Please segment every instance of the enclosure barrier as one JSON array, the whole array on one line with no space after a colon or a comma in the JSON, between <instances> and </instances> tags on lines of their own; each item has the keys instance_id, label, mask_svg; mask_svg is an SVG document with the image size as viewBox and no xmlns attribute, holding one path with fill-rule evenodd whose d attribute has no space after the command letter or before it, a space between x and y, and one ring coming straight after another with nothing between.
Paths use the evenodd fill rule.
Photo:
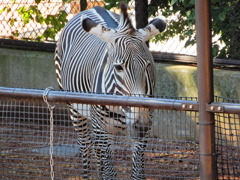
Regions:
<instances>
[{"instance_id":1,"label":"enclosure barrier","mask_svg":"<svg viewBox=\"0 0 240 180\"><path fill-rule=\"evenodd\" d=\"M103 94L93 94L73 92L63 91L57 91L56 90L48 92L48 100L51 102L56 102L67 103L65 102L80 103L95 104L104 105L123 106L142 107L158 109L174 110L187 111L198 111L199 107L197 101L180 100L172 99L166 99L152 98L132 96L107 95ZM43 100L43 94L45 90L35 89L13 88L4 87L0 87L0 96L3 98L26 99L30 100L41 101ZM214 102L210 104L206 104L206 112L223 113L233 113L238 114L240 111L240 105L235 103L224 103Z\"/></svg>"},{"instance_id":2,"label":"enclosure barrier","mask_svg":"<svg viewBox=\"0 0 240 180\"><path fill-rule=\"evenodd\" d=\"M211 45L211 26L210 1L204 0L196 0L196 19L198 75L199 101L176 100L130 96L122 96L54 91L48 91L47 100L51 103L56 104L54 110L54 146L50 148L50 139L49 111L43 100L43 95L47 91L41 90L10 88L0 87L1 141L1 162L0 173L1 179L48 179L51 171L49 163L53 165L50 160L49 148L53 150L55 179L80 179L82 172L81 158L76 143L77 135L70 124L69 113L65 103L70 102L87 105L91 104L108 105L115 109L119 106L154 108L152 132L145 153L145 170L147 179L201 179L205 180L214 179L240 179L240 107L239 103L225 103L214 101L213 90L213 81ZM115 135L115 144L111 147L113 151L115 168L118 173L117 179L130 179L131 163L131 142L124 133ZM93 179L97 178L96 159L91 158L91 174ZM143 18L139 18L136 23L140 28L140 24ZM141 3L137 8L142 10L145 5ZM80 107L79 111L88 111ZM238 33L226 33L233 35ZM138 0L136 4L142 2ZM63 15L67 13L62 11ZM20 33L16 31L16 35Z\"/></svg>"},{"instance_id":3,"label":"enclosure barrier","mask_svg":"<svg viewBox=\"0 0 240 180\"><path fill-rule=\"evenodd\" d=\"M193 110L197 111L198 109L196 101L175 100L167 99L150 98L133 96L106 95L102 94L94 94L82 93L62 91L50 91L48 94L48 100L51 102L62 102L64 103L69 102L73 103L92 104L122 106L144 107L149 108L175 110ZM0 87L0 93L1 97L10 97L20 99L30 99L38 101L42 101L44 90L31 89L13 88Z\"/></svg>"},{"instance_id":4,"label":"enclosure barrier","mask_svg":"<svg viewBox=\"0 0 240 180\"><path fill-rule=\"evenodd\" d=\"M156 97L149 98L143 97L80 93L50 90L47 94L47 99L49 103L57 106L53 109L54 119L54 141L53 152L55 179L80 179L81 173L81 158L77 156L78 152L76 143L77 138L71 123L68 110L64 103L71 102L82 104L87 104L110 105L114 107L123 105L128 106L151 108L155 109L152 132L145 153L145 168L147 179L200 179L200 164L199 165L200 148L207 149L212 148L207 146L201 147L203 145L199 141L200 136L198 114L199 106L197 101L166 99L160 99ZM0 97L1 105L0 109L1 121L1 157L2 161L0 169L2 179L18 179L23 177L26 179L36 178L41 179L49 178L50 174L49 140L50 130L49 120L50 116L47 107L43 100L43 94L46 94L46 90L26 89L0 87ZM240 162L240 146L239 142L240 122L239 116L240 108L240 104L215 102L206 105L206 111L215 113L215 128L216 132L214 141L217 148L214 153L217 172L213 177L217 179L239 179L240 172L239 168ZM118 179L129 179L131 166L131 142L126 137L128 136L119 134L115 136L117 143L113 146L115 167L118 171ZM94 155L91 160L92 178L97 179Z\"/></svg>"},{"instance_id":5,"label":"enclosure barrier","mask_svg":"<svg viewBox=\"0 0 240 180\"><path fill-rule=\"evenodd\" d=\"M150 98L134 96L123 96L115 95L97 94L81 93L77 92L59 91L54 90L48 92L48 100L51 102L59 102L64 103L69 102L73 103L90 104L121 106L142 107L149 108L170 110L191 111L199 111L198 101L181 100L171 99ZM39 101L43 101L43 94L46 90L35 89L13 88L4 87L0 87L0 94L1 98L25 99ZM232 103L227 103L213 102L210 104L206 104L204 109L208 112L221 113L227 113L240 114L240 104Z\"/></svg>"},{"instance_id":6,"label":"enclosure barrier","mask_svg":"<svg viewBox=\"0 0 240 180\"><path fill-rule=\"evenodd\" d=\"M40 51L49 51L54 52L51 48L58 38L58 34L68 20L72 18L76 14L86 9L89 9L95 6L104 6L112 11L116 11L117 4L122 0L114 1L89 0L54 0L46 2L42 0L30 0L18 1L0 0L0 46L11 48L15 45L15 48L28 49ZM160 42L156 44L150 42L150 48L157 56L161 56L160 60L169 60L169 58L186 62L185 57L183 60L182 55L192 55L186 57L188 60L195 59L196 53L196 44L191 41L195 35L194 16L194 1L187 3L180 1L166 1L128 0L130 11L135 13L134 23L138 29L144 27L148 22L148 17L161 15L161 11L169 20L169 25L170 32L182 30L178 33L165 33L164 43ZM222 45L226 44L226 48L230 50L226 53L224 59L214 61L223 64L239 64L239 56L239 29L237 28L239 24L239 1L211 1L211 7L213 23L213 33L216 37L213 37L213 48L215 52L214 56L219 55L218 51L223 50ZM185 28L181 27L184 23L187 27ZM46 41L51 43L43 43L39 41ZM179 25L172 26L175 22ZM222 7L226 7L223 12ZM186 42L189 46L185 47ZM177 36L180 35L181 39Z\"/></svg>"}]
</instances>

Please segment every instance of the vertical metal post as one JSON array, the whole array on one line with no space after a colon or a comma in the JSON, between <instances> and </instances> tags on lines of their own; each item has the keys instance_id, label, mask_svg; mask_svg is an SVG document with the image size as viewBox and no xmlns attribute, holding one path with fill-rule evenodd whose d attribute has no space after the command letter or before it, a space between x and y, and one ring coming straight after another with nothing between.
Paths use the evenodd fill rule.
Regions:
<instances>
[{"instance_id":1,"label":"vertical metal post","mask_svg":"<svg viewBox=\"0 0 240 180\"><path fill-rule=\"evenodd\" d=\"M215 142L215 137L214 114L206 111L206 104L212 103L214 99L213 90L213 72L212 59L211 26L211 8L209 0L195 0L196 18L196 26L197 48L198 86L199 115L200 147L200 174L201 180L215 180L217 175L216 170Z\"/></svg>"},{"instance_id":2,"label":"vertical metal post","mask_svg":"<svg viewBox=\"0 0 240 180\"><path fill-rule=\"evenodd\" d=\"M148 21L148 0L135 0L135 13L136 27L137 29L144 28L146 25L147 27ZM149 42L148 41L146 42L147 46L149 46Z\"/></svg>"},{"instance_id":3,"label":"vertical metal post","mask_svg":"<svg viewBox=\"0 0 240 180\"><path fill-rule=\"evenodd\" d=\"M87 0L80 0L80 11L82 11L86 10L87 6Z\"/></svg>"},{"instance_id":4,"label":"vertical metal post","mask_svg":"<svg viewBox=\"0 0 240 180\"><path fill-rule=\"evenodd\" d=\"M135 12L136 28L138 29L140 28L144 28L148 23L148 0L135 0Z\"/></svg>"}]
</instances>

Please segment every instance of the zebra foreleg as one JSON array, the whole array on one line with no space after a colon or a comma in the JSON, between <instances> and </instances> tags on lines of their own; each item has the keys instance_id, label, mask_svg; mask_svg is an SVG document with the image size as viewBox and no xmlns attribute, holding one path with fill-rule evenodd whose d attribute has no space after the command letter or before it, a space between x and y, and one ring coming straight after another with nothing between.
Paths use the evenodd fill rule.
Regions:
<instances>
[{"instance_id":1,"label":"zebra foreleg","mask_svg":"<svg viewBox=\"0 0 240 180\"><path fill-rule=\"evenodd\" d=\"M82 156L82 160L83 174L83 180L88 180L90 176L90 163L92 148L92 140L87 138L92 137L89 135L90 136L86 135L85 137L80 134L79 135L78 140L80 156Z\"/></svg>"},{"instance_id":2,"label":"zebra foreleg","mask_svg":"<svg viewBox=\"0 0 240 180\"><path fill-rule=\"evenodd\" d=\"M139 142L135 142L133 146L132 155L132 174L131 176L133 180L142 180L146 178L144 168L145 170L144 161L144 151L146 147L147 141L147 139L140 139Z\"/></svg>"},{"instance_id":3,"label":"zebra foreleg","mask_svg":"<svg viewBox=\"0 0 240 180\"><path fill-rule=\"evenodd\" d=\"M73 126L75 127L75 130L78 134L78 141L80 156L82 157L83 173L83 179L85 180L89 179L90 175L90 163L92 148L93 143L92 142L92 133L91 126L88 119L87 118L82 116L77 110L73 109L71 105L69 105L71 113L70 117L73 122Z\"/></svg>"},{"instance_id":4,"label":"zebra foreleg","mask_svg":"<svg viewBox=\"0 0 240 180\"><path fill-rule=\"evenodd\" d=\"M109 134L102 134L98 135L96 134L95 148L95 153L97 158L98 164L97 163L98 169L98 178L104 180L108 180L115 179L116 177L116 172L114 169L113 161L112 156L112 151L110 147L111 143L111 140L109 140Z\"/></svg>"}]
</instances>

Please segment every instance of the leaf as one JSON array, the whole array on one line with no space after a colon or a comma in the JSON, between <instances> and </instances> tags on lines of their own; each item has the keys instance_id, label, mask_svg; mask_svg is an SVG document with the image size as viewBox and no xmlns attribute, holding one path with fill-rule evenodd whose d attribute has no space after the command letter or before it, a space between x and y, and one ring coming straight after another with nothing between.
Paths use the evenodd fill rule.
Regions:
<instances>
[{"instance_id":1,"label":"leaf","mask_svg":"<svg viewBox=\"0 0 240 180\"><path fill-rule=\"evenodd\" d=\"M178 0L171 0L170 6L171 4L171 6L175 4Z\"/></svg>"},{"instance_id":2,"label":"leaf","mask_svg":"<svg viewBox=\"0 0 240 180\"><path fill-rule=\"evenodd\" d=\"M14 27L14 23L18 21L14 18L10 18L8 21L12 27L13 25Z\"/></svg>"},{"instance_id":3,"label":"leaf","mask_svg":"<svg viewBox=\"0 0 240 180\"><path fill-rule=\"evenodd\" d=\"M192 40L188 39L185 44L184 47L187 47L191 45L195 44L195 40Z\"/></svg>"},{"instance_id":4,"label":"leaf","mask_svg":"<svg viewBox=\"0 0 240 180\"><path fill-rule=\"evenodd\" d=\"M39 36L37 37L36 38L37 43L38 42L42 40L43 38L43 36Z\"/></svg>"},{"instance_id":5,"label":"leaf","mask_svg":"<svg viewBox=\"0 0 240 180\"><path fill-rule=\"evenodd\" d=\"M5 8L0 9L0 14L6 10L7 8L8 7L3 7Z\"/></svg>"},{"instance_id":6,"label":"leaf","mask_svg":"<svg viewBox=\"0 0 240 180\"><path fill-rule=\"evenodd\" d=\"M73 0L62 0L64 4L65 3L69 3Z\"/></svg>"},{"instance_id":7,"label":"leaf","mask_svg":"<svg viewBox=\"0 0 240 180\"><path fill-rule=\"evenodd\" d=\"M12 35L15 36L19 36L19 33L17 29L16 31L12 32Z\"/></svg>"},{"instance_id":8,"label":"leaf","mask_svg":"<svg viewBox=\"0 0 240 180\"><path fill-rule=\"evenodd\" d=\"M45 19L41 14L37 14L35 18L36 22L37 22L41 24L44 24L42 23L46 20Z\"/></svg>"},{"instance_id":9,"label":"leaf","mask_svg":"<svg viewBox=\"0 0 240 180\"><path fill-rule=\"evenodd\" d=\"M218 55L219 51L219 45L215 44L216 45L213 45L212 49L212 53L213 57L216 57Z\"/></svg>"},{"instance_id":10,"label":"leaf","mask_svg":"<svg viewBox=\"0 0 240 180\"><path fill-rule=\"evenodd\" d=\"M189 9L186 13L187 16L190 16L191 12Z\"/></svg>"},{"instance_id":11,"label":"leaf","mask_svg":"<svg viewBox=\"0 0 240 180\"><path fill-rule=\"evenodd\" d=\"M9 6L7 9L7 13L8 13L12 10L11 9Z\"/></svg>"},{"instance_id":12,"label":"leaf","mask_svg":"<svg viewBox=\"0 0 240 180\"><path fill-rule=\"evenodd\" d=\"M38 4L42 1L40 0L35 0L35 3Z\"/></svg>"},{"instance_id":13,"label":"leaf","mask_svg":"<svg viewBox=\"0 0 240 180\"><path fill-rule=\"evenodd\" d=\"M225 20L226 16L227 15L223 12L224 13L220 13L218 17L218 19L222 22Z\"/></svg>"},{"instance_id":14,"label":"leaf","mask_svg":"<svg viewBox=\"0 0 240 180\"><path fill-rule=\"evenodd\" d=\"M20 14L24 14L27 10L28 9L24 6L21 7L17 9L19 10L17 10Z\"/></svg>"}]
</instances>

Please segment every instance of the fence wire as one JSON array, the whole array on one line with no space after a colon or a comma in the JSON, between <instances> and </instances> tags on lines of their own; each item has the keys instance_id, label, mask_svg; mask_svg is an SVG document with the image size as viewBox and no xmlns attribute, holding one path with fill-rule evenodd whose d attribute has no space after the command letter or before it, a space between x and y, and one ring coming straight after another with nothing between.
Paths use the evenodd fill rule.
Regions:
<instances>
[{"instance_id":1,"label":"fence wire","mask_svg":"<svg viewBox=\"0 0 240 180\"><path fill-rule=\"evenodd\" d=\"M217 158L218 172L218 176L222 179L228 180L229 179L239 179L240 177L240 168L239 170L240 162L240 118L239 114L235 114L219 113L215 115L216 123L216 150ZM233 176L233 174L237 174L237 177Z\"/></svg>"},{"instance_id":2,"label":"fence wire","mask_svg":"<svg viewBox=\"0 0 240 180\"><path fill-rule=\"evenodd\" d=\"M1 152L0 175L1 179L50 179L50 156L49 152L50 148L49 140L50 134L50 115L47 105L43 102L35 102L26 100L13 100L0 98L1 136ZM199 141L198 118L198 113L193 111L181 111L154 109L153 122L151 134L144 154L146 178L154 180L160 179L200 179L199 166ZM74 130L70 117L70 113L68 107L62 103L57 103L54 109L54 142L53 151L55 179L81 179L82 170L81 155L78 150L77 139L78 135ZM234 114L219 113L215 115L216 125L216 149L217 159L218 179L239 179L240 151L239 136L240 132L239 115ZM117 172L117 179L130 179L131 169L131 141L125 131L117 131L114 136L114 142L111 146L113 153L114 165ZM93 151L92 153L90 166L92 179L97 179L97 175L96 158ZM87 111L80 106L78 111ZM219 100L223 99L218 97Z\"/></svg>"},{"instance_id":3,"label":"fence wire","mask_svg":"<svg viewBox=\"0 0 240 180\"><path fill-rule=\"evenodd\" d=\"M83 0L51 0L47 1L43 0L16 0L12 1L6 0L0 0L0 38L6 38L31 41L38 41L53 42L55 43L59 36L60 31L71 18L76 14L86 9L89 9L95 6L101 6L109 9L119 14L118 5L120 1ZM150 42L150 51L179 54L192 55L196 55L196 44L194 39L196 35L195 26L195 18L194 1L189 2L181 1L169 1L167 6L164 2L153 0L147 2L146 10L150 18L163 15L167 17L168 28L161 37L157 38L157 42ZM226 0L228 1L213 1L211 5L213 32L213 53L214 57L235 59L240 59L239 48L240 44L238 40L240 35L239 26L240 22L240 2L238 1ZM135 24L135 0L127 0L129 7L129 13L132 18L134 26ZM143 18L139 16L138 18Z\"/></svg>"},{"instance_id":4,"label":"fence wire","mask_svg":"<svg viewBox=\"0 0 240 180\"><path fill-rule=\"evenodd\" d=\"M44 179L50 177L49 134L50 136L49 113L47 107L43 102L35 102L1 99L1 162L0 173L1 179L34 179L32 178ZM148 179L164 179L168 178L191 179L199 179L199 163L198 156L199 148L198 144L197 117L197 113L193 112L182 112L163 110L155 110L152 130L145 153L145 171ZM81 155L79 154L77 142L77 134L71 124L68 108L63 104L58 104L54 109L54 165L55 179L79 179L82 172ZM112 146L114 157L114 163L117 174L117 179L130 179L131 169L131 141L125 132L119 132L114 136L115 142ZM91 158L91 175L93 179L97 179L96 159L93 153Z\"/></svg>"}]
</instances>

